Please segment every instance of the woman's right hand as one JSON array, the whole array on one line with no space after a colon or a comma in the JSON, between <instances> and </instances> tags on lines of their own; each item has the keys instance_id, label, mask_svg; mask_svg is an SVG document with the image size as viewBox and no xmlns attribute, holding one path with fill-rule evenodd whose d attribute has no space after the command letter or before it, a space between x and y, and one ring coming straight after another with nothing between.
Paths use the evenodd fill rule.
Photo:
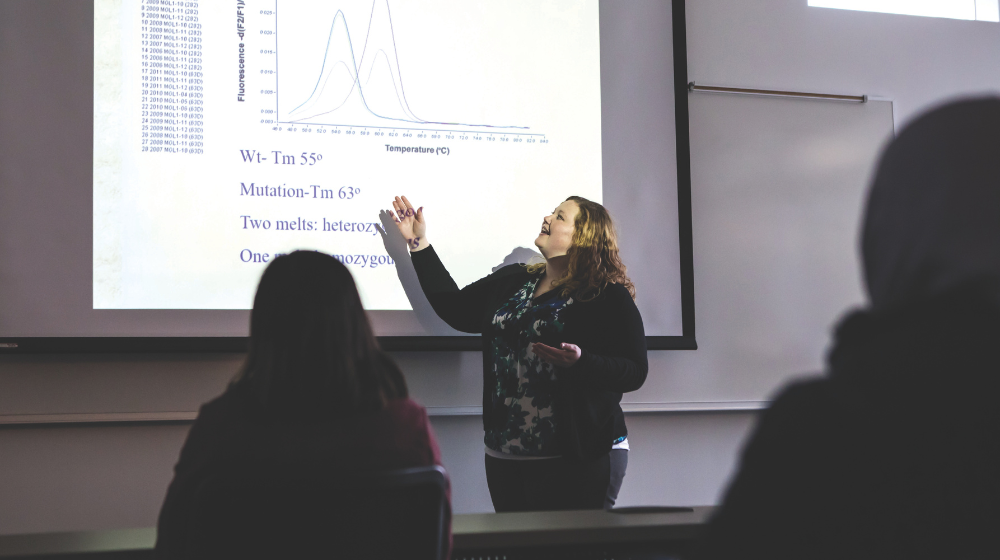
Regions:
<instances>
[{"instance_id":1,"label":"woman's right hand","mask_svg":"<svg viewBox=\"0 0 1000 560\"><path fill-rule=\"evenodd\" d=\"M415 209L405 196L396 196L393 202L394 212L390 212L400 232L406 241L411 252L422 250L429 246L426 236L426 225L422 211L422 207Z\"/></svg>"}]
</instances>

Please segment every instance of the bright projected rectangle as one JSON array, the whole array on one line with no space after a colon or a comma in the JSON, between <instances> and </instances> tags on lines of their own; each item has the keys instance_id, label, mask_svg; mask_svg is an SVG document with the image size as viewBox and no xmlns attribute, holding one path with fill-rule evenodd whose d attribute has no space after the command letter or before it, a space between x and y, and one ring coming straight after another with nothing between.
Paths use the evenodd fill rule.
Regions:
<instances>
[{"instance_id":1,"label":"bright projected rectangle","mask_svg":"<svg viewBox=\"0 0 1000 560\"><path fill-rule=\"evenodd\" d=\"M811 7L817 7L883 13L967 20L989 21L994 22L1000 21L1000 13L997 0L808 0L807 5Z\"/></svg>"},{"instance_id":2,"label":"bright projected rectangle","mask_svg":"<svg viewBox=\"0 0 1000 560\"><path fill-rule=\"evenodd\" d=\"M96 1L95 6L93 309L249 309L259 276L271 257L297 249L315 249L338 256L353 272L367 309L397 311L414 309L395 263L406 255L402 240L384 212L394 196L403 194L426 211L430 239L460 286L470 283L510 258L523 260L545 214L570 194L602 201L600 29L597 0L472 2L465 0L390 1L362 0L209 2L156 0Z\"/></svg>"},{"instance_id":3,"label":"bright projected rectangle","mask_svg":"<svg viewBox=\"0 0 1000 560\"><path fill-rule=\"evenodd\" d=\"M343 258L360 284L375 332L399 349L458 349L471 344L437 337L460 335L436 316L419 286L405 243L382 213L398 193L425 207L431 241L461 286L485 276L500 265L531 259L542 218L570 194L602 201L616 222L622 259L635 286L646 335L668 339L650 344L674 345L684 332L693 338L693 292L682 290L690 263L686 99L686 72L681 71L680 0L613 0L535 4L493 1L453 3L431 0L166 2L101 0L62 3L54 1L0 2L5 40L16 48L0 49L0 75L9 76L0 98L0 350L36 351L236 348L237 341L205 342L216 337L247 337L252 294L267 257L296 248L319 249ZM385 224L388 237L368 229Z\"/></svg>"}]
</instances>

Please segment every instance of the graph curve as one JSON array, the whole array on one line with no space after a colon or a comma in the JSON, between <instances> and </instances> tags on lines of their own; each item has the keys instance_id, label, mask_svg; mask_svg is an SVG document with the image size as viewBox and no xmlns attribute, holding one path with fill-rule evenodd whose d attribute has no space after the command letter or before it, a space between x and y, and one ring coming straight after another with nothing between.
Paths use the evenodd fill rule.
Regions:
<instances>
[{"instance_id":1,"label":"graph curve","mask_svg":"<svg viewBox=\"0 0 1000 560\"><path fill-rule=\"evenodd\" d=\"M343 98L317 113L292 118L289 122L302 122L341 110L350 100L352 95L357 94L360 103L366 112L379 119L425 125L455 126L497 129L527 130L531 127L523 126L480 123L454 122L421 118L412 110L406 97L390 8L388 0L381 0L384 4L390 43L391 56L381 48L376 49L365 85L361 83L361 70L365 63L379 0L373 0L365 39L360 60L356 57L349 25L345 14L339 8L331 23L320 71L312 91L308 97L288 113L289 117L297 113L320 104L336 67L342 63L350 76L350 86ZM366 94L366 88L371 79L380 52L386 61L396 106L402 111L400 115L392 116L372 107L370 101L371 93ZM338 21L343 24L348 61L340 60L333 64L328 75L327 66L331 58ZM395 61L395 73L391 63Z\"/></svg>"}]
</instances>

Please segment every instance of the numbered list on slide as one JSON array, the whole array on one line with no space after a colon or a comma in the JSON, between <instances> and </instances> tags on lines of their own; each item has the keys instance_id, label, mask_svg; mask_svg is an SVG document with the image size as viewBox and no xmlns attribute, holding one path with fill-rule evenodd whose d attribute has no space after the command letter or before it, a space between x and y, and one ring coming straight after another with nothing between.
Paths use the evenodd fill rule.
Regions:
<instances>
[{"instance_id":1,"label":"numbered list on slide","mask_svg":"<svg viewBox=\"0 0 1000 560\"><path fill-rule=\"evenodd\" d=\"M202 154L204 143L204 116L202 54L202 26L199 20L199 0L172 3L142 0L141 11L142 66L141 71L141 135L143 152L162 152L178 154Z\"/></svg>"}]
</instances>

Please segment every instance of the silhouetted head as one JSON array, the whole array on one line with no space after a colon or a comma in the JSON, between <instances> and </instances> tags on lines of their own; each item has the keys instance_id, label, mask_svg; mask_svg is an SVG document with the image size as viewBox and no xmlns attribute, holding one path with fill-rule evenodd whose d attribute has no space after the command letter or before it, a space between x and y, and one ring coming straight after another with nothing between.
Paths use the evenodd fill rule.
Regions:
<instances>
[{"instance_id":1,"label":"silhouetted head","mask_svg":"<svg viewBox=\"0 0 1000 560\"><path fill-rule=\"evenodd\" d=\"M953 103L931 111L910 124L889 146L883 155L869 196L862 234L862 252L866 281L873 308L892 307L965 287L986 291L985 296L1000 305L1000 98L984 98Z\"/></svg>"},{"instance_id":2,"label":"silhouetted head","mask_svg":"<svg viewBox=\"0 0 1000 560\"><path fill-rule=\"evenodd\" d=\"M379 409L389 399L407 396L404 378L391 359L379 349L351 274L343 264L329 255L311 251L297 251L274 259L265 270L257 290L251 315L250 350L245 369L234 384L248 387L265 407L280 414L318 418L344 416L360 411Z\"/></svg>"}]
</instances>

